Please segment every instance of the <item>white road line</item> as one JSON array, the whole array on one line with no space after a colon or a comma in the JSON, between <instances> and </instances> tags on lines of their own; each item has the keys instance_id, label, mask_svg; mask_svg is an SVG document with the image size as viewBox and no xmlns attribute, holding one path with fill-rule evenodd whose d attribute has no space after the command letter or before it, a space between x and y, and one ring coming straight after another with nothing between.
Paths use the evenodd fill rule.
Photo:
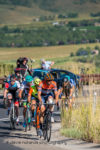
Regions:
<instances>
[{"instance_id":1,"label":"white road line","mask_svg":"<svg viewBox=\"0 0 100 150\"><path fill-rule=\"evenodd\" d=\"M0 121L9 121L9 118L1 118ZM19 116L19 119L22 119L23 117L24 116Z\"/></svg>"}]
</instances>

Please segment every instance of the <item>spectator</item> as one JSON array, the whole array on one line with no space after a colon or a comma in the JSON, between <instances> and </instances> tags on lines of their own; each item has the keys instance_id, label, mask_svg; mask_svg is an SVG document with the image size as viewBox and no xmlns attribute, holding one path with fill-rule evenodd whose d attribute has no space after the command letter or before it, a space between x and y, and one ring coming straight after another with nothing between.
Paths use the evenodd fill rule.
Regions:
<instances>
[{"instance_id":1,"label":"spectator","mask_svg":"<svg viewBox=\"0 0 100 150\"><path fill-rule=\"evenodd\" d=\"M41 59L41 68L45 70L50 70L52 65L54 65L54 62L52 61L45 61L45 59Z\"/></svg>"}]
</instances>

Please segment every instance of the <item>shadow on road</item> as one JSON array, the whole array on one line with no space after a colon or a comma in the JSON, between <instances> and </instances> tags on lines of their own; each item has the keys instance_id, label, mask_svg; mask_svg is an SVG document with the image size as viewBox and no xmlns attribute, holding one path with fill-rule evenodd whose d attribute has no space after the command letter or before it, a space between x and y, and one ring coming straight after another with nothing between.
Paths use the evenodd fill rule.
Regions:
<instances>
[{"instance_id":1,"label":"shadow on road","mask_svg":"<svg viewBox=\"0 0 100 150\"><path fill-rule=\"evenodd\" d=\"M49 143L54 145L57 144L64 144L62 143L67 144L68 141L73 141L75 139L69 138L61 140L55 140L54 142L54 140Z\"/></svg>"},{"instance_id":2,"label":"shadow on road","mask_svg":"<svg viewBox=\"0 0 100 150\"><path fill-rule=\"evenodd\" d=\"M97 146L93 146L89 147L92 149L96 148L94 149L100 149L100 145L95 145Z\"/></svg>"},{"instance_id":3,"label":"shadow on road","mask_svg":"<svg viewBox=\"0 0 100 150\"><path fill-rule=\"evenodd\" d=\"M0 108L4 108L3 104L1 102L0 104Z\"/></svg>"}]
</instances>

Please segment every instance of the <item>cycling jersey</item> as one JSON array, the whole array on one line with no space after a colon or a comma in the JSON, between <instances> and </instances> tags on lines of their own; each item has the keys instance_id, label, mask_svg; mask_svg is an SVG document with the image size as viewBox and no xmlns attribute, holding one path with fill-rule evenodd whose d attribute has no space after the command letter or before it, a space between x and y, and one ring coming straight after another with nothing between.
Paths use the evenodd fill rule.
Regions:
<instances>
[{"instance_id":1,"label":"cycling jersey","mask_svg":"<svg viewBox=\"0 0 100 150\"><path fill-rule=\"evenodd\" d=\"M41 91L41 95L48 95L54 91L57 91L57 86L55 81L51 81L51 84L49 85L45 82L47 81L41 81L38 88L38 91Z\"/></svg>"},{"instance_id":2,"label":"cycling jersey","mask_svg":"<svg viewBox=\"0 0 100 150\"><path fill-rule=\"evenodd\" d=\"M5 84L5 89L7 89L9 93L11 93L13 97L13 99L15 102L19 100L17 99L19 99L17 90L20 88L20 85L18 81L15 81L15 82L12 86L11 82Z\"/></svg>"},{"instance_id":3,"label":"cycling jersey","mask_svg":"<svg viewBox=\"0 0 100 150\"><path fill-rule=\"evenodd\" d=\"M8 83L5 83L5 89L7 89L11 87L13 88L14 87L20 88L20 83L17 81L15 81L15 82L12 86L10 80Z\"/></svg>"},{"instance_id":4,"label":"cycling jersey","mask_svg":"<svg viewBox=\"0 0 100 150\"><path fill-rule=\"evenodd\" d=\"M65 91L66 96L69 96L70 94L70 90L72 89L73 85L69 83L68 86L67 84L63 90L64 93Z\"/></svg>"},{"instance_id":5,"label":"cycling jersey","mask_svg":"<svg viewBox=\"0 0 100 150\"><path fill-rule=\"evenodd\" d=\"M36 98L38 98L38 91L35 85L31 86L31 87L29 91L29 95L31 95Z\"/></svg>"}]
</instances>

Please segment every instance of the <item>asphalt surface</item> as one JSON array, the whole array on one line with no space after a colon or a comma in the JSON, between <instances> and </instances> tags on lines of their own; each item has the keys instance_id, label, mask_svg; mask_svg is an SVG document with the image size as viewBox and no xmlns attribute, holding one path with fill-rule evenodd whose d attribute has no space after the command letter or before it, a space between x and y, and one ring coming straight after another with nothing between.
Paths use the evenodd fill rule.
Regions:
<instances>
[{"instance_id":1,"label":"asphalt surface","mask_svg":"<svg viewBox=\"0 0 100 150\"><path fill-rule=\"evenodd\" d=\"M18 150L25 149L25 144L27 144L27 141L25 143L25 140L34 140L36 142L32 144L35 144L36 150L37 148L35 143L39 143L36 141L39 141L39 137L38 139L36 135L33 135L36 137L31 137L31 132L30 135L28 131L28 133L24 132L24 129L22 125L23 125L23 118L22 113L23 109L24 108L20 107L20 119L19 126L16 126L16 130L14 131L13 132L10 128L10 124L9 119L7 113L7 109L4 109L3 104L3 100L1 95L0 98L0 149L3 150L1 149L6 149L7 147L7 150ZM60 114L55 112L54 115L55 113L55 121L58 121L60 119L59 115ZM19 148L19 145L18 147L16 146L21 144L24 145L22 148ZM17 139L21 139L21 142L20 144L20 140ZM35 130L34 133L35 134L36 134ZM30 144L29 141L28 144ZM43 149L44 150L44 146Z\"/></svg>"},{"instance_id":2,"label":"asphalt surface","mask_svg":"<svg viewBox=\"0 0 100 150\"><path fill-rule=\"evenodd\" d=\"M20 108L20 122L19 126L16 126L16 130L10 130L10 126L8 117L6 114L7 110L3 108L3 101L1 97L0 98L0 150L6 149L9 150L46 150L66 150L100 150L100 144L89 143L84 141L72 139L73 138L69 138L62 136L61 136L59 131L61 127L60 119L60 115L55 108L54 114L55 122L56 123L52 124L52 135L51 140L49 143L43 140L45 139L38 137L37 137L36 133L35 128L32 128L32 130L27 132L24 132L24 128L22 126L23 121L22 116L22 108Z\"/></svg>"},{"instance_id":3,"label":"asphalt surface","mask_svg":"<svg viewBox=\"0 0 100 150\"><path fill-rule=\"evenodd\" d=\"M3 102L1 98L0 101L0 148L1 150L5 149L10 150L21 150L21 149L16 147L12 145L7 143L8 142L4 142L5 139L10 137L11 130L10 129L9 120L7 115L6 114L7 110L3 108Z\"/></svg>"}]
</instances>

